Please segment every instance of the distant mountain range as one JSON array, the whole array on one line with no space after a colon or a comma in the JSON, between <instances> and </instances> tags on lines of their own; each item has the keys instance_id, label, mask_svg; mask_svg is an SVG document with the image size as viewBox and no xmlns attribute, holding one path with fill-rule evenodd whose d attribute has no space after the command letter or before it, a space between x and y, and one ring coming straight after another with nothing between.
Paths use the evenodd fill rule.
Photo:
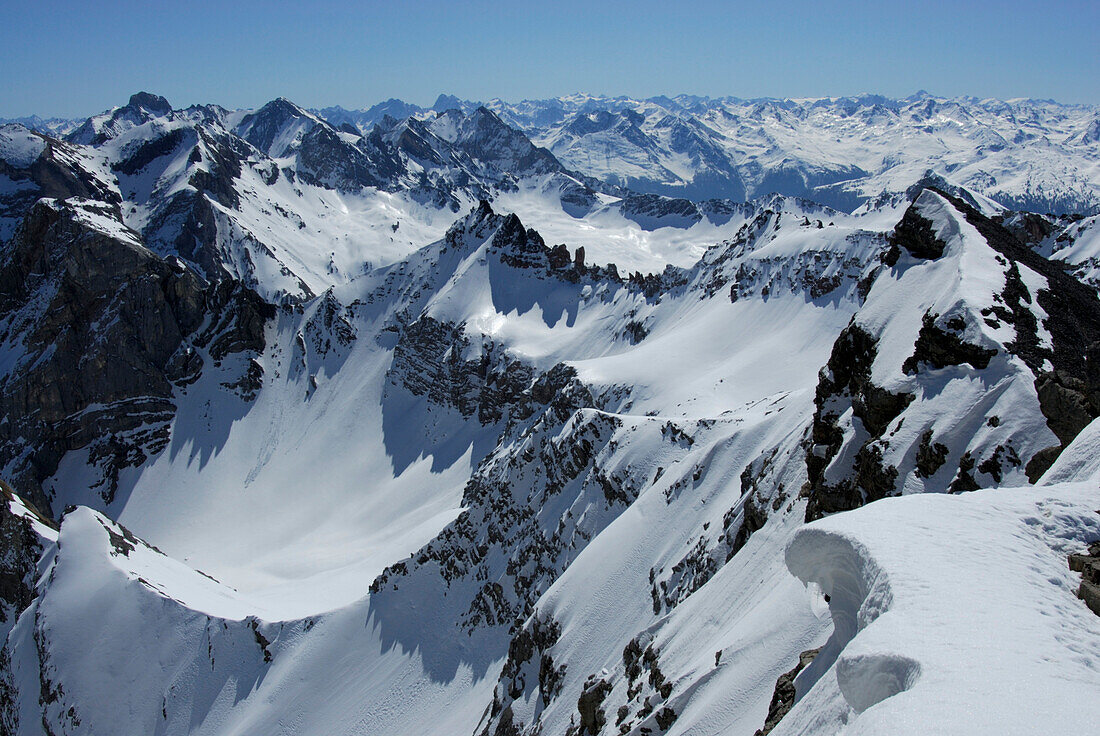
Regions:
<instances>
[{"instance_id":1,"label":"distant mountain range","mask_svg":"<svg viewBox=\"0 0 1100 736\"><path fill-rule=\"evenodd\" d=\"M694 199L728 198L741 201L773 192L804 197L847 211L900 191L930 169L1013 209L1059 214L1100 212L1100 107L1061 104L1048 100L945 99L921 92L902 100L875 95L800 100L711 98L684 95L644 99L579 95L511 103L494 99L483 106L548 150L568 169L634 191ZM482 105L442 94L430 109L391 99L361 111L332 107L312 111L334 125L366 134L388 118L426 120L453 108L469 114ZM67 133L72 122L33 118L19 121L48 133Z\"/></svg>"}]
</instances>

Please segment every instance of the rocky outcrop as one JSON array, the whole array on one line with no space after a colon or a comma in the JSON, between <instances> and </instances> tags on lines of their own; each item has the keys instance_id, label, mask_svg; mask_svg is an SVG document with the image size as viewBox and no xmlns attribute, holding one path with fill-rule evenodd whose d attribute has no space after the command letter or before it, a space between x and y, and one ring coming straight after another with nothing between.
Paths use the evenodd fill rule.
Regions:
<instances>
[{"instance_id":1,"label":"rocky outcrop","mask_svg":"<svg viewBox=\"0 0 1100 736\"><path fill-rule=\"evenodd\" d=\"M1063 372L1041 372L1035 383L1041 409L1051 430L1061 442L1063 447L1067 446L1079 432L1100 414L1100 404L1096 403L1097 394L1085 381Z\"/></svg>"},{"instance_id":2,"label":"rocky outcrop","mask_svg":"<svg viewBox=\"0 0 1100 736\"><path fill-rule=\"evenodd\" d=\"M360 141L360 145L356 146L340 137L340 134L325 125L318 124L303 137L297 155L297 172L303 181L343 192L355 192L367 187L389 189L400 172L402 165L391 147L384 143L378 133Z\"/></svg>"},{"instance_id":3,"label":"rocky outcrop","mask_svg":"<svg viewBox=\"0 0 1100 736\"><path fill-rule=\"evenodd\" d=\"M476 347L462 326L423 316L402 331L394 350L393 362L388 373L388 386L400 385L415 396L427 396L432 403L453 408L466 417L476 416L482 424L490 424L500 420L510 407L521 413L529 412L534 371L530 366L510 356L491 340L485 339Z\"/></svg>"},{"instance_id":4,"label":"rocky outcrop","mask_svg":"<svg viewBox=\"0 0 1100 736\"><path fill-rule=\"evenodd\" d=\"M853 323L842 332L835 342L827 365L821 372L815 396L815 407L810 446L806 458L809 479L803 493L809 497L806 513L807 522L829 513L851 509L894 493L898 469L883 464L881 449L874 445L890 424L914 398L911 394L889 392L871 382L871 367L877 355L877 342L863 327ZM868 435L856 453L854 467L839 480L831 483L825 480L826 469L839 452L844 438L839 423L840 416L849 407Z\"/></svg>"},{"instance_id":5,"label":"rocky outcrop","mask_svg":"<svg viewBox=\"0 0 1100 736\"><path fill-rule=\"evenodd\" d=\"M0 380L0 412L8 419L0 427L0 461L15 487L43 509L51 508L40 484L54 473L65 453L88 446L92 462L100 464L105 480L100 492L107 503L112 500L119 468L142 463L165 446L174 409L173 382L194 380L199 369L196 349L218 362L231 353L263 350L263 323L275 313L252 292L228 281L210 286L180 262L160 258L141 245L138 236L121 225L110 206L85 200L42 201L31 211L0 258L0 337L12 355L19 356Z\"/></svg>"},{"instance_id":6,"label":"rocky outcrop","mask_svg":"<svg viewBox=\"0 0 1100 736\"><path fill-rule=\"evenodd\" d=\"M620 213L628 219L641 223L643 228L650 229L658 224L688 227L702 220L703 214L695 203L687 199L665 197L654 194L631 194L620 203Z\"/></svg>"},{"instance_id":7,"label":"rocky outcrop","mask_svg":"<svg viewBox=\"0 0 1100 736\"><path fill-rule=\"evenodd\" d=\"M900 254L899 248L903 249L915 258L933 260L942 256L946 245L935 233L931 221L921 216L915 205L911 205L905 212L901 220L896 226L890 238L891 249L886 260L887 265L894 266Z\"/></svg>"},{"instance_id":8,"label":"rocky outcrop","mask_svg":"<svg viewBox=\"0 0 1100 736\"><path fill-rule=\"evenodd\" d=\"M982 214L962 200L937 190L957 208L993 249L1008 261L1005 289L1000 296L1001 306L995 306L982 315L989 321L1010 323L1016 328L1016 339L1005 347L1024 361L1035 375L1041 409L1051 430L1060 440L1060 446L1044 450L1029 461L1026 470L1029 479L1037 480L1072 438L1093 418L1100 416L1100 299L1095 290L1076 279L1062 265L1044 258L1019 240L1006 228ZM1048 287L1033 294L1022 281L1018 264L1024 265L1044 278ZM1040 339L1037 318L1030 307L1034 301L1046 316L1042 326L1052 339L1049 347Z\"/></svg>"},{"instance_id":9,"label":"rocky outcrop","mask_svg":"<svg viewBox=\"0 0 1100 736\"><path fill-rule=\"evenodd\" d=\"M1071 570L1082 574L1082 582L1076 595L1096 614L1100 617L1100 542L1096 542L1090 545L1087 553L1073 554L1069 556L1069 566Z\"/></svg>"},{"instance_id":10,"label":"rocky outcrop","mask_svg":"<svg viewBox=\"0 0 1100 736\"><path fill-rule=\"evenodd\" d=\"M583 690L577 701L577 709L580 717L579 730L575 732L579 736L595 736L601 732L607 720L602 704L612 689L611 683L596 677L592 677L586 682Z\"/></svg>"},{"instance_id":11,"label":"rocky outcrop","mask_svg":"<svg viewBox=\"0 0 1100 736\"><path fill-rule=\"evenodd\" d=\"M902 365L903 372L914 375L923 363L935 369L966 363L977 369L983 369L987 367L991 358L996 354L996 350L983 348L966 342L958 335L965 329L965 321L960 317L949 318L942 328L937 323L938 315L925 314L922 320L922 326L914 346L914 352Z\"/></svg>"},{"instance_id":12,"label":"rocky outcrop","mask_svg":"<svg viewBox=\"0 0 1100 736\"><path fill-rule=\"evenodd\" d=\"M949 451L947 446L938 442L933 442L933 432L930 428L922 434L916 457L916 473L918 477L925 478L931 477L945 464Z\"/></svg>"},{"instance_id":13,"label":"rocky outcrop","mask_svg":"<svg viewBox=\"0 0 1100 736\"><path fill-rule=\"evenodd\" d=\"M773 730L794 705L796 694L794 681L798 674L812 662L820 651L819 648L802 652L799 656L799 661L796 666L779 677L772 697L764 727L755 731L755 736L765 736Z\"/></svg>"},{"instance_id":14,"label":"rocky outcrop","mask_svg":"<svg viewBox=\"0 0 1100 736\"><path fill-rule=\"evenodd\" d=\"M501 673L489 712L489 724L481 731L481 736L503 733L519 733L511 713L511 702L526 696L537 686L543 707L560 694L566 672L566 665L556 665L551 650L561 636L561 625L553 619L536 613L513 637L509 644L507 659ZM490 731L495 720L496 728Z\"/></svg>"},{"instance_id":15,"label":"rocky outcrop","mask_svg":"<svg viewBox=\"0 0 1100 736\"><path fill-rule=\"evenodd\" d=\"M56 529L56 524L23 499L17 496L10 486L0 480L0 630L7 632L15 622L16 617L33 601L37 564L44 548L44 540L35 529L35 521L43 527Z\"/></svg>"}]
</instances>

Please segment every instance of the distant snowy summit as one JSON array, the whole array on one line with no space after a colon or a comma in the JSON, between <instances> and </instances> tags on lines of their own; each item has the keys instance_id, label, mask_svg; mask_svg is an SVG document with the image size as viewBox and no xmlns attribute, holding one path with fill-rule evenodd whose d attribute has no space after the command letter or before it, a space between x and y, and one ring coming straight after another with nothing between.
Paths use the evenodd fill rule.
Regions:
<instances>
[{"instance_id":1,"label":"distant snowy summit","mask_svg":"<svg viewBox=\"0 0 1100 736\"><path fill-rule=\"evenodd\" d=\"M337 106L310 111L343 132L366 135L412 118L434 128L433 121L458 111L467 116L483 108L554 155L566 169L607 183L640 192L699 200L725 198L742 201L771 193L805 197L847 212L903 191L926 171L933 170L1012 209L1038 212L1094 214L1100 210L1100 107L1062 104L1049 100L1019 99L940 98L922 91L900 100L877 95L794 99L679 96L641 99L577 94L541 100L473 102L442 94L430 108L391 98L366 109L350 110ZM89 142L98 131L142 112L164 114L165 98L142 93L126 106L83 122L33 117L14 120L36 130Z\"/></svg>"},{"instance_id":2,"label":"distant snowy summit","mask_svg":"<svg viewBox=\"0 0 1100 736\"><path fill-rule=\"evenodd\" d=\"M1056 213L1095 213L1100 206L1100 107L1027 99L940 98L921 92L900 100L876 95L788 100L696 97L688 95L642 99L577 95L513 103L495 99L483 105L551 151L567 168L641 192L700 199L723 198L742 200L773 192L801 196L847 211L902 190L930 168L1013 209ZM481 105L441 95L432 108L419 108L393 99L359 112L328 107L319 114L366 131L386 114L430 116L452 107L468 111Z\"/></svg>"}]
</instances>

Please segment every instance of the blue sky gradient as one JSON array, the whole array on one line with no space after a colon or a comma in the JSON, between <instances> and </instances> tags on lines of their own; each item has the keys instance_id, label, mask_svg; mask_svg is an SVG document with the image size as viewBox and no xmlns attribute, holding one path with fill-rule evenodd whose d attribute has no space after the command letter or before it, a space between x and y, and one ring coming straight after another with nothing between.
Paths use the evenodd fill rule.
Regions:
<instances>
[{"instance_id":1,"label":"blue sky gradient","mask_svg":"<svg viewBox=\"0 0 1100 736\"><path fill-rule=\"evenodd\" d=\"M145 90L165 95L177 107L209 101L231 107L254 107L280 95L306 106L367 107L390 96L429 105L441 91L472 100L540 98L578 92L642 97L667 94L793 97L879 93L900 98L921 89L940 95L1053 98L1063 102L1100 103L1100 2L1079 0L1055 2L913 0L896 3L798 1L724 2L685 0L494 2L470 1L313 2L90 2L0 0L0 116L85 116L124 102L133 91Z\"/></svg>"}]
</instances>

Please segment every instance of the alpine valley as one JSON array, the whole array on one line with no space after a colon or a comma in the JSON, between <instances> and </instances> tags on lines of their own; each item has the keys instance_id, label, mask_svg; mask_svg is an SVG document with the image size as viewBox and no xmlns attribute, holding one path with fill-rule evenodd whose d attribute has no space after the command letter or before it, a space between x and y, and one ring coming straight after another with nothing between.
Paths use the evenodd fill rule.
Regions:
<instances>
[{"instance_id":1,"label":"alpine valley","mask_svg":"<svg viewBox=\"0 0 1100 736\"><path fill-rule=\"evenodd\" d=\"M431 109L391 100L366 110L306 110L281 97L253 111L172 104L146 92L87 121L25 119L0 125L0 609L0 734L55 736L83 734L418 734L486 736L1093 733L1100 714L1100 108L1031 100L854 97L799 100L566 97L541 101L472 103L443 95Z\"/></svg>"}]
</instances>

